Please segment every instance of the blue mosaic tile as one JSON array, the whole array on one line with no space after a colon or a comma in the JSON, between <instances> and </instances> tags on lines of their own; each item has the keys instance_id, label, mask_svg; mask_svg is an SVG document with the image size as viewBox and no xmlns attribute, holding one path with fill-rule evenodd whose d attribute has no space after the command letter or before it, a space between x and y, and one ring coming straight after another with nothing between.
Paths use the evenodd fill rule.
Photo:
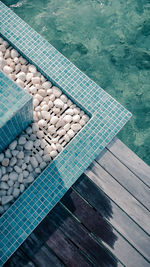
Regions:
<instances>
[{"instance_id":1,"label":"blue mosaic tile","mask_svg":"<svg viewBox=\"0 0 150 267\"><path fill-rule=\"evenodd\" d=\"M28 25L22 20L12 11L0 2L0 10L1 24L0 33L6 39L31 63L35 65L40 72L49 80L63 91L67 96L87 113L89 114L91 118L81 131L77 134L65 148L49 165L35 181L16 201L4 214L0 219L0 244L2 253L0 256L0 264L2 265L14 252L56 204L65 193L111 140L131 117L131 113L129 112L114 99L95 83L91 80L60 53L49 43L45 40ZM12 244L10 247L7 243Z\"/></svg>"},{"instance_id":2,"label":"blue mosaic tile","mask_svg":"<svg viewBox=\"0 0 150 267\"><path fill-rule=\"evenodd\" d=\"M10 142L26 128L28 124L29 124L33 121L33 117L32 98L28 93L24 91L19 87L11 80L0 71L0 152L5 148L7 147Z\"/></svg>"}]
</instances>

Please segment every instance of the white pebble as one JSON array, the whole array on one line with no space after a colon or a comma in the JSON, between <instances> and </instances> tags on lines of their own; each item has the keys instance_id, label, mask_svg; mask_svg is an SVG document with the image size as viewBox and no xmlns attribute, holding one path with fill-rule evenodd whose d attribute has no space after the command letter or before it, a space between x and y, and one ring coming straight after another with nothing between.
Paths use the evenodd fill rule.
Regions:
<instances>
[{"instance_id":1,"label":"white pebble","mask_svg":"<svg viewBox=\"0 0 150 267\"><path fill-rule=\"evenodd\" d=\"M47 89L51 88L52 86L51 82L47 81L42 84L42 88Z\"/></svg>"},{"instance_id":2,"label":"white pebble","mask_svg":"<svg viewBox=\"0 0 150 267\"><path fill-rule=\"evenodd\" d=\"M86 123L89 119L89 117L87 115L83 115L82 118Z\"/></svg>"},{"instance_id":3,"label":"white pebble","mask_svg":"<svg viewBox=\"0 0 150 267\"><path fill-rule=\"evenodd\" d=\"M2 205L4 205L12 201L13 200L13 196L2 196Z\"/></svg>"},{"instance_id":4,"label":"white pebble","mask_svg":"<svg viewBox=\"0 0 150 267\"><path fill-rule=\"evenodd\" d=\"M0 58L0 69L3 69L6 64L6 61L2 58Z\"/></svg>"},{"instance_id":5,"label":"white pebble","mask_svg":"<svg viewBox=\"0 0 150 267\"><path fill-rule=\"evenodd\" d=\"M33 65L29 65L28 68L29 72L34 73L34 75L37 71L36 67Z\"/></svg>"},{"instance_id":6,"label":"white pebble","mask_svg":"<svg viewBox=\"0 0 150 267\"><path fill-rule=\"evenodd\" d=\"M43 119L50 120L50 116L51 117L49 112L42 110L41 112Z\"/></svg>"},{"instance_id":7,"label":"white pebble","mask_svg":"<svg viewBox=\"0 0 150 267\"><path fill-rule=\"evenodd\" d=\"M25 137L23 136L21 136L18 140L18 144L20 145L24 145L27 141Z\"/></svg>"},{"instance_id":8,"label":"white pebble","mask_svg":"<svg viewBox=\"0 0 150 267\"><path fill-rule=\"evenodd\" d=\"M65 115L63 119L65 120L63 121L67 121L65 122L70 123L72 120L72 116L70 115Z\"/></svg>"},{"instance_id":9,"label":"white pebble","mask_svg":"<svg viewBox=\"0 0 150 267\"><path fill-rule=\"evenodd\" d=\"M48 94L47 93L46 90L40 89L38 90L38 94L39 94L44 97Z\"/></svg>"},{"instance_id":10,"label":"white pebble","mask_svg":"<svg viewBox=\"0 0 150 267\"><path fill-rule=\"evenodd\" d=\"M8 179L7 183L9 186L9 187L13 186L14 182L15 181L9 180Z\"/></svg>"},{"instance_id":11,"label":"white pebble","mask_svg":"<svg viewBox=\"0 0 150 267\"><path fill-rule=\"evenodd\" d=\"M31 157L30 159L31 165L32 163L33 168L37 168L38 167L38 163L35 157Z\"/></svg>"},{"instance_id":12,"label":"white pebble","mask_svg":"<svg viewBox=\"0 0 150 267\"><path fill-rule=\"evenodd\" d=\"M23 174L23 178L27 178L29 176L29 172L25 170L21 173Z\"/></svg>"},{"instance_id":13,"label":"white pebble","mask_svg":"<svg viewBox=\"0 0 150 267\"><path fill-rule=\"evenodd\" d=\"M53 116L50 121L50 123L54 125L58 122L59 118L57 116Z\"/></svg>"},{"instance_id":14,"label":"white pebble","mask_svg":"<svg viewBox=\"0 0 150 267\"><path fill-rule=\"evenodd\" d=\"M31 140L27 141L25 145L24 146L25 149L28 150L32 150L33 148L33 141L29 141Z\"/></svg>"},{"instance_id":15,"label":"white pebble","mask_svg":"<svg viewBox=\"0 0 150 267\"><path fill-rule=\"evenodd\" d=\"M84 126L86 124L85 120L81 119L79 122L81 126Z\"/></svg>"},{"instance_id":16,"label":"white pebble","mask_svg":"<svg viewBox=\"0 0 150 267\"><path fill-rule=\"evenodd\" d=\"M17 79L16 82L19 86L23 88L24 87L24 83L21 79Z\"/></svg>"},{"instance_id":17,"label":"white pebble","mask_svg":"<svg viewBox=\"0 0 150 267\"><path fill-rule=\"evenodd\" d=\"M8 158L4 158L2 162L2 164L5 168L6 167L9 165L9 159Z\"/></svg>"},{"instance_id":18,"label":"white pebble","mask_svg":"<svg viewBox=\"0 0 150 267\"><path fill-rule=\"evenodd\" d=\"M65 129L61 129L57 132L59 136L62 136L66 134L66 133Z\"/></svg>"},{"instance_id":19,"label":"white pebble","mask_svg":"<svg viewBox=\"0 0 150 267\"><path fill-rule=\"evenodd\" d=\"M15 76L18 76L16 77L24 82L26 79L26 74L24 72L20 72Z\"/></svg>"},{"instance_id":20,"label":"white pebble","mask_svg":"<svg viewBox=\"0 0 150 267\"><path fill-rule=\"evenodd\" d=\"M33 73L27 73L26 78L27 82L30 82L31 81L33 77ZM20 68L21 70L21 65Z\"/></svg>"},{"instance_id":21,"label":"white pebble","mask_svg":"<svg viewBox=\"0 0 150 267\"><path fill-rule=\"evenodd\" d=\"M53 126L55 125L52 125L48 127L48 131L50 134L54 134L56 131L55 127Z\"/></svg>"},{"instance_id":22,"label":"white pebble","mask_svg":"<svg viewBox=\"0 0 150 267\"><path fill-rule=\"evenodd\" d=\"M19 175L22 171L22 169L20 167L16 166L15 165L14 169Z\"/></svg>"},{"instance_id":23,"label":"white pebble","mask_svg":"<svg viewBox=\"0 0 150 267\"><path fill-rule=\"evenodd\" d=\"M38 126L41 127L46 127L47 126L47 122L43 119L42 119L38 121Z\"/></svg>"},{"instance_id":24,"label":"white pebble","mask_svg":"<svg viewBox=\"0 0 150 267\"><path fill-rule=\"evenodd\" d=\"M53 158L57 156L58 152L55 150L54 150L50 152L50 156Z\"/></svg>"},{"instance_id":25,"label":"white pebble","mask_svg":"<svg viewBox=\"0 0 150 267\"><path fill-rule=\"evenodd\" d=\"M20 192L21 191L17 188L14 188L13 193L12 193L14 198L17 198L19 196Z\"/></svg>"},{"instance_id":26,"label":"white pebble","mask_svg":"<svg viewBox=\"0 0 150 267\"><path fill-rule=\"evenodd\" d=\"M6 175L2 176L1 181L8 181L9 177L8 174L4 174Z\"/></svg>"},{"instance_id":27,"label":"white pebble","mask_svg":"<svg viewBox=\"0 0 150 267\"><path fill-rule=\"evenodd\" d=\"M34 177L31 175L29 175L28 178L27 178L23 180L24 184L26 184L30 183L34 181Z\"/></svg>"},{"instance_id":28,"label":"white pebble","mask_svg":"<svg viewBox=\"0 0 150 267\"><path fill-rule=\"evenodd\" d=\"M48 162L51 161L51 158L49 154L47 154L43 156L43 158L44 162Z\"/></svg>"},{"instance_id":29,"label":"white pebble","mask_svg":"<svg viewBox=\"0 0 150 267\"><path fill-rule=\"evenodd\" d=\"M13 59L17 57L19 57L19 53L14 49L12 49L11 52L11 58L13 58Z\"/></svg>"},{"instance_id":30,"label":"white pebble","mask_svg":"<svg viewBox=\"0 0 150 267\"><path fill-rule=\"evenodd\" d=\"M49 110L49 106L45 104L41 106L41 111L48 111Z\"/></svg>"},{"instance_id":31,"label":"white pebble","mask_svg":"<svg viewBox=\"0 0 150 267\"><path fill-rule=\"evenodd\" d=\"M58 108L63 108L64 104L62 100L58 99L57 98L54 102L54 105Z\"/></svg>"},{"instance_id":32,"label":"white pebble","mask_svg":"<svg viewBox=\"0 0 150 267\"><path fill-rule=\"evenodd\" d=\"M8 190L9 188L8 184L7 183L2 181L0 185L0 188L4 190Z\"/></svg>"},{"instance_id":33,"label":"white pebble","mask_svg":"<svg viewBox=\"0 0 150 267\"><path fill-rule=\"evenodd\" d=\"M15 71L18 73L21 69L21 64L20 63L15 66Z\"/></svg>"},{"instance_id":34,"label":"white pebble","mask_svg":"<svg viewBox=\"0 0 150 267\"><path fill-rule=\"evenodd\" d=\"M7 74L9 74L13 72L13 68L9 67L10 66L5 65L3 69L3 71Z\"/></svg>"},{"instance_id":35,"label":"white pebble","mask_svg":"<svg viewBox=\"0 0 150 267\"><path fill-rule=\"evenodd\" d=\"M71 127L72 130L76 132L80 130L81 129L81 125L78 123L74 124L72 124Z\"/></svg>"},{"instance_id":36,"label":"white pebble","mask_svg":"<svg viewBox=\"0 0 150 267\"><path fill-rule=\"evenodd\" d=\"M34 98L33 101L33 107L37 107L39 105L40 101L36 98Z\"/></svg>"},{"instance_id":37,"label":"white pebble","mask_svg":"<svg viewBox=\"0 0 150 267\"><path fill-rule=\"evenodd\" d=\"M72 116L74 113L73 109L70 108L66 110L65 113Z\"/></svg>"},{"instance_id":38,"label":"white pebble","mask_svg":"<svg viewBox=\"0 0 150 267\"><path fill-rule=\"evenodd\" d=\"M71 128L67 133L71 139L75 134L75 133Z\"/></svg>"},{"instance_id":39,"label":"white pebble","mask_svg":"<svg viewBox=\"0 0 150 267\"><path fill-rule=\"evenodd\" d=\"M38 77L33 77L32 79L32 83L35 84L40 84L40 78Z\"/></svg>"},{"instance_id":40,"label":"white pebble","mask_svg":"<svg viewBox=\"0 0 150 267\"><path fill-rule=\"evenodd\" d=\"M20 58L16 57L15 56L14 61L17 65L19 63L19 59Z\"/></svg>"},{"instance_id":41,"label":"white pebble","mask_svg":"<svg viewBox=\"0 0 150 267\"><path fill-rule=\"evenodd\" d=\"M9 179L13 181L16 181L18 178L18 174L15 172L11 172L9 175Z\"/></svg>"},{"instance_id":42,"label":"white pebble","mask_svg":"<svg viewBox=\"0 0 150 267\"><path fill-rule=\"evenodd\" d=\"M42 170L48 165L44 162L41 162L40 165L40 169L42 169Z\"/></svg>"},{"instance_id":43,"label":"white pebble","mask_svg":"<svg viewBox=\"0 0 150 267\"><path fill-rule=\"evenodd\" d=\"M77 113L77 115L74 115L73 118L73 122L79 122L80 121L80 117Z\"/></svg>"},{"instance_id":44,"label":"white pebble","mask_svg":"<svg viewBox=\"0 0 150 267\"><path fill-rule=\"evenodd\" d=\"M20 173L18 177L18 182L21 183L23 182L23 173Z\"/></svg>"},{"instance_id":45,"label":"white pebble","mask_svg":"<svg viewBox=\"0 0 150 267\"><path fill-rule=\"evenodd\" d=\"M19 159L23 159L24 157L24 153L25 152L21 151L17 154L17 158Z\"/></svg>"},{"instance_id":46,"label":"white pebble","mask_svg":"<svg viewBox=\"0 0 150 267\"><path fill-rule=\"evenodd\" d=\"M20 184L20 192L22 193L25 189L25 188L24 184Z\"/></svg>"},{"instance_id":47,"label":"white pebble","mask_svg":"<svg viewBox=\"0 0 150 267\"><path fill-rule=\"evenodd\" d=\"M65 103L67 103L68 99L65 95L62 94L60 97L61 100Z\"/></svg>"}]
</instances>

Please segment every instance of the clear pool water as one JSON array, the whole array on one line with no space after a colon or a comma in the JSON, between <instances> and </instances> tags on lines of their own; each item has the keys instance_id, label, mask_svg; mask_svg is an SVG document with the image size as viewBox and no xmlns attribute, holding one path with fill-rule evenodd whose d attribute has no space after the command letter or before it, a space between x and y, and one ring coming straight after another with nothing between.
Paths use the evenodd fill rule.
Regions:
<instances>
[{"instance_id":1,"label":"clear pool water","mask_svg":"<svg viewBox=\"0 0 150 267\"><path fill-rule=\"evenodd\" d=\"M60 0L25 0L19 1L7 0L1 1L10 7L22 18L69 59L78 67L128 109L133 113L133 117L121 131L117 136L146 162L150 165L150 0L77 0L68 0L64 1Z\"/></svg>"}]
</instances>

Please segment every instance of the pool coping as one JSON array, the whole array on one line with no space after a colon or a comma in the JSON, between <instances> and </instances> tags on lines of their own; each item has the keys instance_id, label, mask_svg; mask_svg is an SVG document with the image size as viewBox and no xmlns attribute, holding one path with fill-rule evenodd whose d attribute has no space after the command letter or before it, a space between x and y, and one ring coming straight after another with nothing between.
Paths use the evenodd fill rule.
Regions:
<instances>
[{"instance_id":1,"label":"pool coping","mask_svg":"<svg viewBox=\"0 0 150 267\"><path fill-rule=\"evenodd\" d=\"M3 264L15 251L44 218L47 214L57 203L65 193L106 146L119 131L129 119L132 115L127 110L76 67L50 44L45 40L11 10L0 1L1 30L0 31L1 35L13 45L29 62L34 64L41 73L49 80L63 91L67 96L87 113L91 115L91 118L81 131L73 138L65 148L48 166L35 181L15 202L4 214L0 219L1 228L0 241L3 255L0 258L0 264Z\"/></svg>"}]
</instances>

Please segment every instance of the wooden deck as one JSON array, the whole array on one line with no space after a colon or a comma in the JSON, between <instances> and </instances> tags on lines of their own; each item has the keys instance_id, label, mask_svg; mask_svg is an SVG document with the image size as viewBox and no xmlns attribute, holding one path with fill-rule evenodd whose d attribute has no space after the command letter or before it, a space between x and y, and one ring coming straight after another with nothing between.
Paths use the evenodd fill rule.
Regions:
<instances>
[{"instance_id":1,"label":"wooden deck","mask_svg":"<svg viewBox=\"0 0 150 267\"><path fill-rule=\"evenodd\" d=\"M9 260L4 266L13 266L17 267L22 266L30 267L35 266L43 267L72 266L82 267L91 266L118 266L141 267L150 266L150 172L150 168L118 139L114 138L110 145L105 149L84 174L83 174L62 199L35 230Z\"/></svg>"}]
</instances>

